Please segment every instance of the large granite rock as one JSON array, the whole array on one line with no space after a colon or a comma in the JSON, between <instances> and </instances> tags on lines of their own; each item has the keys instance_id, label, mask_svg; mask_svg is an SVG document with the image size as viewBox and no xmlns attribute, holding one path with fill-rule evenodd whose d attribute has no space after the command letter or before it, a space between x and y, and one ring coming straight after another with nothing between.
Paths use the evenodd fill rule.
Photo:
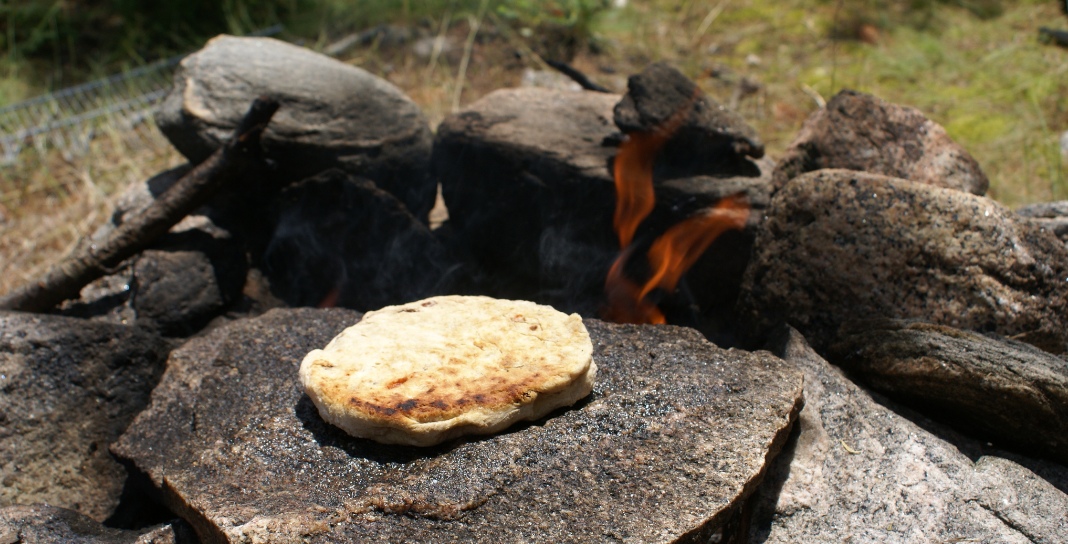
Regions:
<instances>
[{"instance_id":1,"label":"large granite rock","mask_svg":"<svg viewBox=\"0 0 1068 544\"><path fill-rule=\"evenodd\" d=\"M845 542L898 543L990 542L1009 543L1063 543L1068 522L1068 496L1020 465L997 457L983 457L974 462L952 445L885 407L817 355L793 329L774 341L786 360L805 373L805 405L795 432L779 457L774 460L754 502L749 543Z\"/></svg>"},{"instance_id":2,"label":"large granite rock","mask_svg":"<svg viewBox=\"0 0 1068 544\"><path fill-rule=\"evenodd\" d=\"M292 306L339 306L367 311L420 299L441 293L449 261L444 249L427 227L412 216L400 201L367 179L355 178L339 170L330 170L284 189L279 199L275 232L264 256L264 269L276 294Z\"/></svg>"},{"instance_id":3,"label":"large granite rock","mask_svg":"<svg viewBox=\"0 0 1068 544\"><path fill-rule=\"evenodd\" d=\"M840 168L882 174L921 183L960 190L979 195L984 195L990 183L974 158L962 147L951 140L942 126L928 119L918 110L889 103L871 95L844 89L806 120L800 132L784 153L775 170L774 179L775 190L781 189L789 180L810 171L828 168Z\"/></svg>"},{"instance_id":4,"label":"large granite rock","mask_svg":"<svg viewBox=\"0 0 1068 544\"><path fill-rule=\"evenodd\" d=\"M509 278L510 284L490 289L495 296L536 300L585 315L595 315L602 302L605 278L619 251L619 242L611 224L617 198L611 166L622 137L612 120L620 96L593 92L567 92L532 88L497 90L441 122L435 142L433 165L441 184L455 238L495 278ZM743 191L757 209L768 201L771 162L751 160L731 153L731 160L707 163L691 158L671 164L658 160L654 169L655 209L639 228L636 239L646 247L669 227L728 195ZM702 308L732 308L753 236L753 231L729 233L713 244L694 268L722 271L723 278L691 280L690 284L715 293L685 301L689 312L691 304ZM710 153L738 139L706 134ZM728 263L717 270L713 263Z\"/></svg>"},{"instance_id":5,"label":"large granite rock","mask_svg":"<svg viewBox=\"0 0 1068 544\"><path fill-rule=\"evenodd\" d=\"M588 320L598 370L597 384L590 397L539 421L517 425L499 434L454 441L430 448L385 445L352 437L323 422L298 383L297 370L304 355L359 319L359 314L345 310L274 310L258 318L238 322L187 343L173 354L153 402L111 451L135 463L154 480L167 504L195 526L204 542L286 541L319 542L562 542L566 541L705 542L759 482L767 460L774 457L802 403L800 373L769 354L720 350L689 328L617 325Z\"/></svg>"},{"instance_id":6,"label":"large granite rock","mask_svg":"<svg viewBox=\"0 0 1068 544\"><path fill-rule=\"evenodd\" d=\"M140 531L125 530L106 527L90 518L71 510L44 505L12 506L0 508L0 544L182 544L190 541L176 537L175 528L170 525L159 526Z\"/></svg>"},{"instance_id":7,"label":"large granite rock","mask_svg":"<svg viewBox=\"0 0 1068 544\"><path fill-rule=\"evenodd\" d=\"M116 507L127 474L108 454L108 446L120 435L136 414L148 404L149 396L163 372L169 344L157 336L130 326L108 324L66 317L0 311L0 505L43 503L76 510L98 521L106 519Z\"/></svg>"},{"instance_id":8,"label":"large granite rock","mask_svg":"<svg viewBox=\"0 0 1068 544\"><path fill-rule=\"evenodd\" d=\"M962 192L878 175L845 170L819 170L794 179L772 198L764 228L759 232L738 305L750 331L758 336L777 322L787 322L802 332L821 351L843 321L870 318L914 318L967 330L994 332L1036 345L1054 353L1064 352L1068 329L1068 250L1050 233L1018 219L1011 211L991 200Z\"/></svg>"},{"instance_id":9,"label":"large granite rock","mask_svg":"<svg viewBox=\"0 0 1068 544\"><path fill-rule=\"evenodd\" d=\"M973 433L1032 454L1036 452L1068 465L1068 362L1024 343L967 332L940 325L904 320L869 320L844 324L829 350L831 360L860 377L873 388L897 400L913 406L935 419L948 420Z\"/></svg>"},{"instance_id":10,"label":"large granite rock","mask_svg":"<svg viewBox=\"0 0 1068 544\"><path fill-rule=\"evenodd\" d=\"M174 77L175 85L155 116L160 128L174 146L194 164L202 161L227 140L255 97L268 93L282 104L262 137L267 156L275 161L282 177L295 181L334 166L374 180L379 187L395 195L421 220L434 204L435 188L427 173L432 138L427 121L416 104L391 84L363 70L300 47L269 38L240 38L222 35L211 40L203 49L184 59Z\"/></svg>"},{"instance_id":11,"label":"large granite rock","mask_svg":"<svg viewBox=\"0 0 1068 544\"><path fill-rule=\"evenodd\" d=\"M1068 242L1068 201L1056 201L1052 202L1040 203L1024 206L1016 209L1016 213L1020 216L1028 219L1040 227L1051 231L1063 241Z\"/></svg>"}]
</instances>

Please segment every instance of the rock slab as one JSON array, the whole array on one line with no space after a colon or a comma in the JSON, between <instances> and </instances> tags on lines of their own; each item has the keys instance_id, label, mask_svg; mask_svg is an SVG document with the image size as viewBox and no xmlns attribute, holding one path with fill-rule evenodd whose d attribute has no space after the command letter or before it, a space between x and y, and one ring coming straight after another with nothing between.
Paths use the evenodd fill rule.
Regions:
<instances>
[{"instance_id":1,"label":"rock slab","mask_svg":"<svg viewBox=\"0 0 1068 544\"><path fill-rule=\"evenodd\" d=\"M1028 219L1043 228L1051 231L1063 241L1068 242L1068 201L1054 201L1029 205L1016 209L1017 214Z\"/></svg>"},{"instance_id":2,"label":"rock slab","mask_svg":"<svg viewBox=\"0 0 1068 544\"><path fill-rule=\"evenodd\" d=\"M805 374L805 406L800 415L796 432L769 470L754 503L749 543L843 542L900 544L961 542L1036 543L1065 543L1066 495L1020 465L1004 459L984 456L974 463L952 445L887 408L817 355L794 329L776 339L778 353Z\"/></svg>"},{"instance_id":3,"label":"rock slab","mask_svg":"<svg viewBox=\"0 0 1068 544\"><path fill-rule=\"evenodd\" d=\"M928 323L900 320L853 321L844 325L829 351L830 359L861 378L873 388L899 401L915 407L934 419L949 420L973 433L1032 453L1037 452L1068 465L1068 362L1022 342L986 336Z\"/></svg>"},{"instance_id":4,"label":"rock slab","mask_svg":"<svg viewBox=\"0 0 1068 544\"><path fill-rule=\"evenodd\" d=\"M966 330L991 332L1025 341L1054 353L1064 352L1068 333L1068 250L1054 235L1018 218L1012 211L989 199L962 192L880 175L830 168L806 174L791 181L772 198L764 228L758 234L739 300L740 312L752 333L766 332L777 322L787 322L799 330L819 350L823 350L845 320L872 318L913 318Z\"/></svg>"},{"instance_id":5,"label":"rock slab","mask_svg":"<svg viewBox=\"0 0 1068 544\"><path fill-rule=\"evenodd\" d=\"M594 392L575 406L492 436L451 442L432 448L391 446L351 437L322 421L295 377L303 356L358 320L359 314L345 310L286 309L229 325L192 341L174 353L151 407L142 414L112 451L143 469L162 491L165 502L195 527L204 542L287 541L350 543L363 542L561 542L566 541L705 542L758 483L767 459L773 457L801 403L801 374L769 354L720 350L689 329L664 326L629 326L587 321L599 370Z\"/></svg>"},{"instance_id":6,"label":"rock slab","mask_svg":"<svg viewBox=\"0 0 1068 544\"><path fill-rule=\"evenodd\" d=\"M275 161L282 176L294 182L334 166L372 179L383 189L400 198L417 217L423 218L433 205L436 190L427 174L432 138L427 121L418 106L393 85L361 69L304 48L269 38L241 38L223 35L210 40L203 49L183 59L174 78L174 86L155 116L161 130L176 148L196 165L227 141L254 98L267 93L282 104L261 139L268 157Z\"/></svg>"},{"instance_id":7,"label":"rock slab","mask_svg":"<svg viewBox=\"0 0 1068 544\"><path fill-rule=\"evenodd\" d=\"M124 530L105 527L90 518L71 510L44 505L12 506L0 508L0 544L182 544L188 541L178 539L174 528L170 524L140 531Z\"/></svg>"},{"instance_id":8,"label":"rock slab","mask_svg":"<svg viewBox=\"0 0 1068 544\"><path fill-rule=\"evenodd\" d=\"M918 110L889 103L871 95L844 89L806 120L800 132L784 153L777 166L773 178L775 189L780 189L791 179L810 171L828 168L840 168L881 174L936 186L956 189L979 195L984 195L990 183L977 162L963 147L952 141L942 126L928 119Z\"/></svg>"},{"instance_id":9,"label":"rock slab","mask_svg":"<svg viewBox=\"0 0 1068 544\"><path fill-rule=\"evenodd\" d=\"M149 400L150 393L162 375L169 344L161 338L136 328L66 317L0 311L0 506L44 503L74 510L102 522L116 508L126 477L126 471L108 454L108 448Z\"/></svg>"}]
</instances>

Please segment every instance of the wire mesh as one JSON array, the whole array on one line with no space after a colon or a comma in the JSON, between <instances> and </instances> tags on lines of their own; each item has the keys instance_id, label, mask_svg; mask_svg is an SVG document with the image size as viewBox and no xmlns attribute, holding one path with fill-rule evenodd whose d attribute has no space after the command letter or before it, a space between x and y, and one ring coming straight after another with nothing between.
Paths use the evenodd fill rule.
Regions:
<instances>
[{"instance_id":1,"label":"wire mesh","mask_svg":"<svg viewBox=\"0 0 1068 544\"><path fill-rule=\"evenodd\" d=\"M135 146L144 132L131 130L149 119L155 106L160 102L171 88L176 67L186 55L179 55L128 71L0 108L0 165L13 164L27 147L42 152L49 148L57 150L68 160L87 152L90 140L104 132L135 135L135 141L130 144ZM270 36L283 30L280 24L249 34L253 36ZM149 137L162 143L162 135L156 130L152 130Z\"/></svg>"}]
</instances>

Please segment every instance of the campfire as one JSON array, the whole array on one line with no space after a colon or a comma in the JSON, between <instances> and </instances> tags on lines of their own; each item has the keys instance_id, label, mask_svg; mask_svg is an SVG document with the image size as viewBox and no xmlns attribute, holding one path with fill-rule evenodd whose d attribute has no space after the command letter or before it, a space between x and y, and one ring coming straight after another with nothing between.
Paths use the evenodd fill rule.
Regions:
<instances>
[{"instance_id":1,"label":"campfire","mask_svg":"<svg viewBox=\"0 0 1068 544\"><path fill-rule=\"evenodd\" d=\"M434 134L414 102L390 84L360 69L276 40L222 36L184 60L156 121L189 164L132 185L112 220L46 275L0 301L0 544L88 532L130 542L566 542L805 542L813 539L1058 541L1068 520L1068 365L1068 250L1048 225L1058 206L1017 213L985 197L987 179L973 158L921 112L846 90L815 111L778 162L769 160L757 131L671 66L657 62L630 78L624 96L595 90L500 89L446 118ZM439 295L470 295L551 305L590 331L582 352L590 377L574 398L480 437L384 443L348 434L327 422L296 379L300 361L375 309L420 312L419 300ZM412 405L404 377L387 384L394 419ZM497 329L530 335L545 329L517 314ZM477 328L460 313L448 313L450 326ZM493 349L493 339L477 338L468 351ZM340 388L331 403L357 403ZM514 398L537 396L516 383ZM568 65L560 66L578 81L590 81Z\"/></svg>"},{"instance_id":2,"label":"campfire","mask_svg":"<svg viewBox=\"0 0 1068 544\"><path fill-rule=\"evenodd\" d=\"M652 275L641 287L624 276L624 267L635 249L632 244L639 225L654 209L653 171L656 159L662 147L667 143L689 115L697 98L696 91L691 100L662 124L649 131L632 133L621 143L613 164L617 202L612 224L619 237L621 252L612 265L606 280L607 305L600 314L607 320L620 323L649 324L665 324L667 320L657 307L647 299L657 288L671 294L682 276L717 238L727 229L744 229L749 217L749 203L742 192L724 198L713 207L698 211L695 215L671 227L652 242L647 254Z\"/></svg>"}]
</instances>

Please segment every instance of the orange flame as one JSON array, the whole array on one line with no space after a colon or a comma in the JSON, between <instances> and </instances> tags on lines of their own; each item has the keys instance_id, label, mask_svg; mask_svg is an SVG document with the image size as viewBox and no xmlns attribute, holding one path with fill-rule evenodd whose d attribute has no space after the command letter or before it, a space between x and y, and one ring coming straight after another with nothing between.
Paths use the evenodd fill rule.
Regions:
<instances>
[{"instance_id":1,"label":"orange flame","mask_svg":"<svg viewBox=\"0 0 1068 544\"><path fill-rule=\"evenodd\" d=\"M653 131L631 134L620 146L614 164L617 204L613 220L622 251L612 266L606 279L607 305L601 316L612 322L666 324L665 315L646 297L655 289L673 290L681 277L725 230L743 228L748 220L750 208L744 193L725 197L714 206L673 226L654 241L646 256L654 272L651 278L641 287L623 275L623 267L633 252L632 242L638 226L654 210L653 167L657 154L689 114L699 95L698 90L689 102Z\"/></svg>"},{"instance_id":2,"label":"orange flame","mask_svg":"<svg viewBox=\"0 0 1068 544\"><path fill-rule=\"evenodd\" d=\"M690 268L707 248L726 230L743 228L749 219L750 207L746 196L740 193L723 198L714 206L669 228L663 235L656 239L647 254L651 265L656 271L639 293L639 299L644 299L654 288L660 288L670 291L674 289L682 275Z\"/></svg>"},{"instance_id":3,"label":"orange flame","mask_svg":"<svg viewBox=\"0 0 1068 544\"><path fill-rule=\"evenodd\" d=\"M607 305L601 313L604 319L618 323L654 323L661 324L666 323L665 317L655 305L645 300L642 288L623 275L623 267L632 252L633 246L624 251L615 261L610 269L606 282Z\"/></svg>"},{"instance_id":4,"label":"orange flame","mask_svg":"<svg viewBox=\"0 0 1068 544\"><path fill-rule=\"evenodd\" d=\"M670 118L650 132L638 132L629 134L620 146L614 162L614 177L617 194L617 204L613 219L613 224L620 240L621 249L630 246L638 226L653 210L655 202L653 187L653 168L658 152L685 120L699 96L697 90L688 103L673 114Z\"/></svg>"}]
</instances>

